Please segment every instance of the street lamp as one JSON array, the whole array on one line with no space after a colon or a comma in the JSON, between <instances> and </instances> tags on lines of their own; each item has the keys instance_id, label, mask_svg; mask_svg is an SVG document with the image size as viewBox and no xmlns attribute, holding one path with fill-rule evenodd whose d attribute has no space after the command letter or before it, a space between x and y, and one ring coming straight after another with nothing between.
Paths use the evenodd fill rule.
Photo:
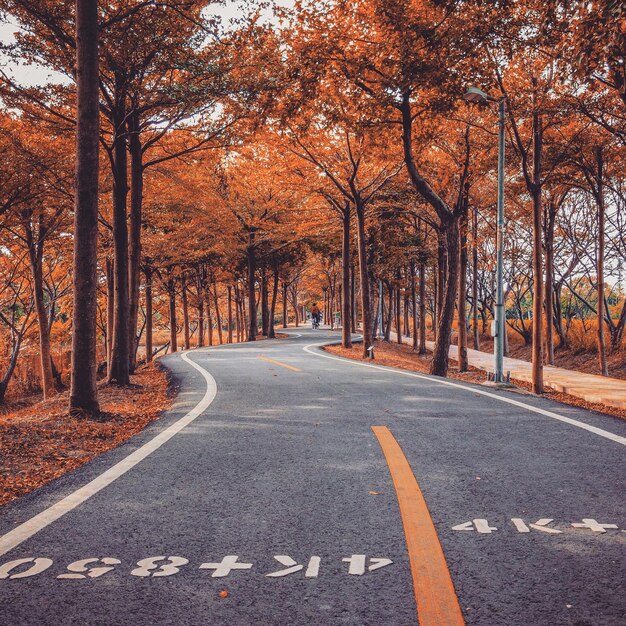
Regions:
<instances>
[{"instance_id":1,"label":"street lamp","mask_svg":"<svg viewBox=\"0 0 626 626\"><path fill-rule=\"evenodd\" d=\"M495 98L475 87L469 87L463 98L467 102L487 105L491 102L497 102L499 113L499 140L498 163L498 189L497 212L496 247L497 255L496 288L494 351L494 382L499 383L504 382L503 368L505 325L504 290L503 285L503 250L504 228L504 174L505 152L505 97Z\"/></svg>"}]
</instances>

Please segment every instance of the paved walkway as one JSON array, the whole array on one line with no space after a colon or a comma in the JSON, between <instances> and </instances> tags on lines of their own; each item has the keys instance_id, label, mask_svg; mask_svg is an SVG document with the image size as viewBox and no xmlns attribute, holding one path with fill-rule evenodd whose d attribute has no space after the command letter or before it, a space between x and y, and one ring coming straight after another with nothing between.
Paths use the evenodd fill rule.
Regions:
<instances>
[{"instance_id":1,"label":"paved walkway","mask_svg":"<svg viewBox=\"0 0 626 626\"><path fill-rule=\"evenodd\" d=\"M626 381L550 366L544 366L544 381L545 385L557 391L569 394L587 401L599 403L626 410ZM532 383L532 371L530 362L512 358L504 358L504 372L510 371L510 378ZM494 371L493 354L468 349L468 358L471 366L487 371ZM458 350L456 345L451 345L450 350L450 357L456 360ZM435 342L427 342L428 349L432 350Z\"/></svg>"}]
</instances>

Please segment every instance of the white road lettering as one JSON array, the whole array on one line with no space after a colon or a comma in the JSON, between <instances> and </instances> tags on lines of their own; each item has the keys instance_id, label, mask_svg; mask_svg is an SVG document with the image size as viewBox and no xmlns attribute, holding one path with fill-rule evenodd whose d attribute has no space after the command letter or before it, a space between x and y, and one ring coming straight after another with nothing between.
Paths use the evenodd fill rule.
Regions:
<instances>
[{"instance_id":1,"label":"white road lettering","mask_svg":"<svg viewBox=\"0 0 626 626\"><path fill-rule=\"evenodd\" d=\"M0 566L0 579L22 579L37 575L48 569L53 563L52 559L40 557L41 558L24 558L11 561ZM32 566L25 570L15 573L11 573L15 570L18 569L23 565L29 564L32 563Z\"/></svg>"},{"instance_id":2,"label":"white road lettering","mask_svg":"<svg viewBox=\"0 0 626 626\"><path fill-rule=\"evenodd\" d=\"M253 564L251 563L244 563L238 562L239 557L236 555L228 555L224 557L220 563L204 563L200 565L199 569L215 569L211 576L214 577L225 577L229 575L232 570L247 570L252 568Z\"/></svg>"},{"instance_id":3,"label":"white road lettering","mask_svg":"<svg viewBox=\"0 0 626 626\"><path fill-rule=\"evenodd\" d=\"M498 531L497 527L491 527L486 519L474 519L474 520L456 525L452 527L452 530L459 531L475 531L482 534L490 534L494 531Z\"/></svg>"},{"instance_id":4,"label":"white road lettering","mask_svg":"<svg viewBox=\"0 0 626 626\"><path fill-rule=\"evenodd\" d=\"M561 534L563 531L547 527L547 525L554 521L552 518L542 518L533 523L527 525L522 518L511 518L512 522L520 533L529 533L533 529L546 533L553 534Z\"/></svg>"},{"instance_id":5,"label":"white road lettering","mask_svg":"<svg viewBox=\"0 0 626 626\"><path fill-rule=\"evenodd\" d=\"M598 523L595 519L587 518L583 518L582 523L572 523L571 526L575 528L588 529L594 532L599 533L606 533L606 529L616 529L619 527L615 524L604 524Z\"/></svg>"},{"instance_id":6,"label":"white road lettering","mask_svg":"<svg viewBox=\"0 0 626 626\"><path fill-rule=\"evenodd\" d=\"M349 563L348 575L364 575L366 571L366 555L359 555L351 555L351 557L343 558L343 562ZM392 559L384 558L370 558L370 565L367 567L367 571L372 572L382 568L393 563Z\"/></svg>"},{"instance_id":7,"label":"white road lettering","mask_svg":"<svg viewBox=\"0 0 626 626\"><path fill-rule=\"evenodd\" d=\"M62 574L56 577L60 579L74 579L97 578L114 569L114 565L118 565L122 562L118 559L107 557L102 558L89 558L76 561L68 565L67 570L75 573ZM105 566L95 567L90 567L87 565L101 563Z\"/></svg>"},{"instance_id":8,"label":"white road lettering","mask_svg":"<svg viewBox=\"0 0 626 626\"><path fill-rule=\"evenodd\" d=\"M274 559L278 561L282 565L286 566L286 569L284 569L266 574L266 577L273 577L271 578L283 577L303 570L304 566L298 563L288 555L274 555ZM305 577L312 578L318 577L319 569L321 558L317 556L312 556L310 560L305 573Z\"/></svg>"},{"instance_id":9,"label":"white road lettering","mask_svg":"<svg viewBox=\"0 0 626 626\"><path fill-rule=\"evenodd\" d=\"M143 559L137 562L137 567L131 571L131 575L141 577L164 577L173 575L179 572L179 568L189 563L188 559L183 557L173 556L168 557L164 556L156 556ZM159 564L160 561L166 561L162 564Z\"/></svg>"}]
</instances>

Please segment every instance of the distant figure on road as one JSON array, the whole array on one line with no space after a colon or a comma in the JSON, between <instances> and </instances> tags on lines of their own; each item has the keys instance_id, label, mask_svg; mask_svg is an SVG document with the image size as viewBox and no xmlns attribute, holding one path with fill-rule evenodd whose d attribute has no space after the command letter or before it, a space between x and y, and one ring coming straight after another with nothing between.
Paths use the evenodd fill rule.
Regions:
<instances>
[{"instance_id":1,"label":"distant figure on road","mask_svg":"<svg viewBox=\"0 0 626 626\"><path fill-rule=\"evenodd\" d=\"M313 328L319 328L321 317L321 312L318 306L317 307L317 303L313 303L313 306L311 307L312 325Z\"/></svg>"}]
</instances>

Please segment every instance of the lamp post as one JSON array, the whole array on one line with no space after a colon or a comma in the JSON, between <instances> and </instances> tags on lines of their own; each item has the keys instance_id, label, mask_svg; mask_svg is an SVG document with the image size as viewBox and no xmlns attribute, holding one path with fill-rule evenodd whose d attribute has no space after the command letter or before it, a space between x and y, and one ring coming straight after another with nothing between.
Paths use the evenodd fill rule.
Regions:
<instances>
[{"instance_id":1,"label":"lamp post","mask_svg":"<svg viewBox=\"0 0 626 626\"><path fill-rule=\"evenodd\" d=\"M475 87L469 87L464 96L464 101L486 105L491 102L498 102L499 125L498 176L497 219L496 242L497 263L496 274L495 332L494 337L494 382L499 383L504 382L503 368L505 325L504 288L503 284L504 220L504 176L505 154L505 97L495 98Z\"/></svg>"}]
</instances>

